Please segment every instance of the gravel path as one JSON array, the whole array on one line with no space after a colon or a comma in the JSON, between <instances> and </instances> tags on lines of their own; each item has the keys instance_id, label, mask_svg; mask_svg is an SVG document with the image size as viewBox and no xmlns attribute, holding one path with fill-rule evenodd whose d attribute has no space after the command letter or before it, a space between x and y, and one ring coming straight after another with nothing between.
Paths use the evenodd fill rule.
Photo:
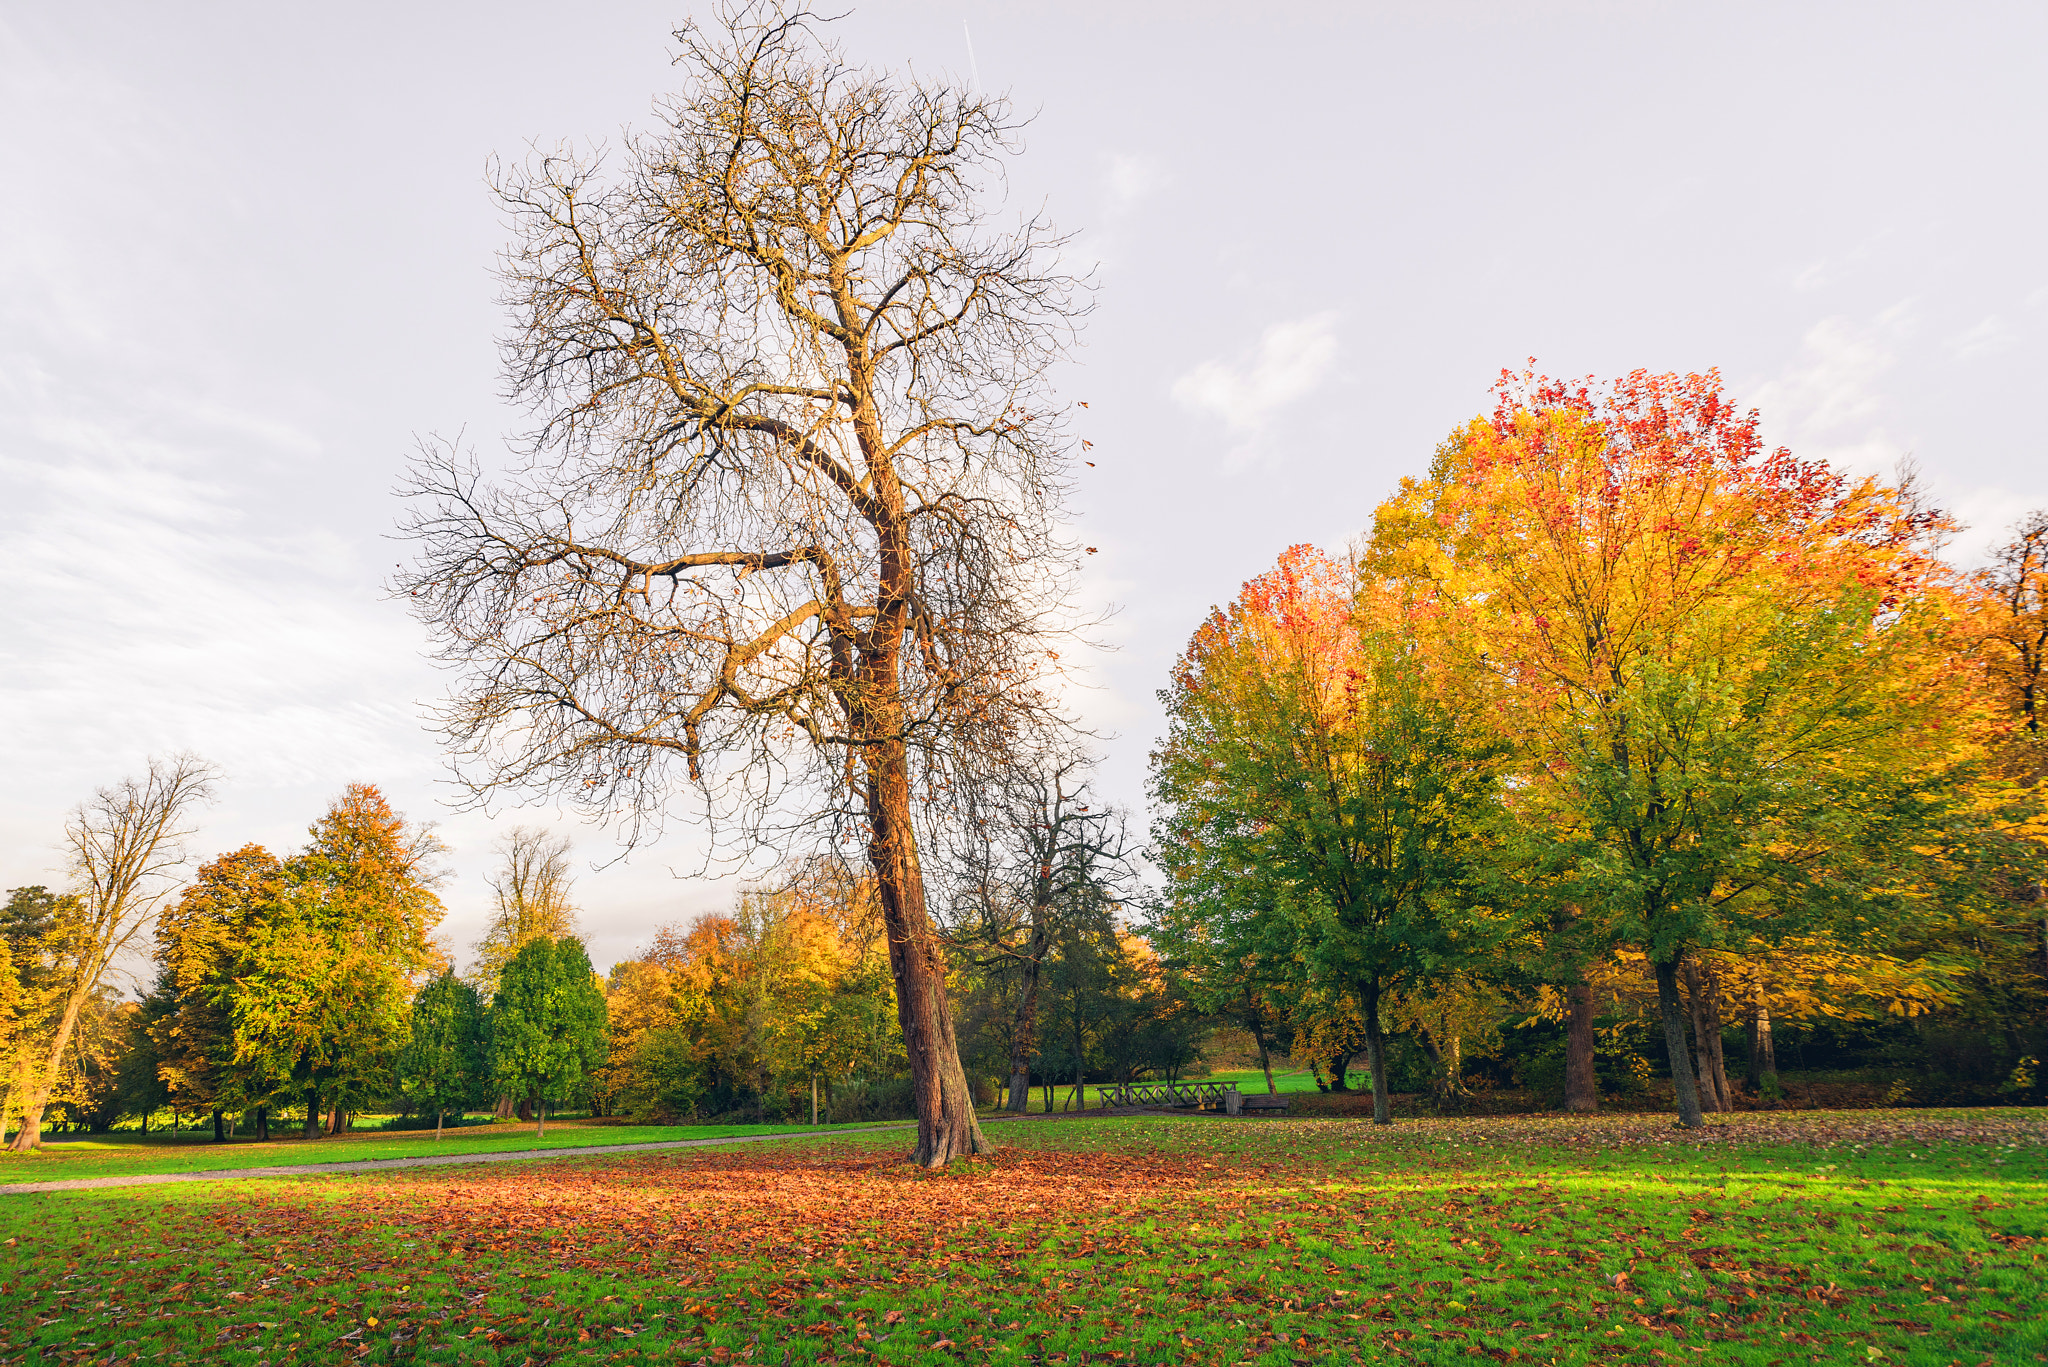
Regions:
<instances>
[{"instance_id":1,"label":"gravel path","mask_svg":"<svg viewBox=\"0 0 2048 1367\"><path fill-rule=\"evenodd\" d=\"M73 1190L187 1182L239 1180L254 1178L369 1172L390 1169L587 1156L734 1144L806 1137L803 1131L774 1134L589 1146L533 1149L199 1171L191 1172L116 1176L0 1185L0 1195L21 1195ZM825 1132L833 1135L862 1133L915 1127L915 1121Z\"/></svg>"}]
</instances>

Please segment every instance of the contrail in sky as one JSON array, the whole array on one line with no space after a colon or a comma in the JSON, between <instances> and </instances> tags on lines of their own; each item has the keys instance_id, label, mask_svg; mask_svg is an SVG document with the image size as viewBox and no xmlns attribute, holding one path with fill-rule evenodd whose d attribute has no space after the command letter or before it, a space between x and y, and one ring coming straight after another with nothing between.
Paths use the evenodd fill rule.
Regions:
<instances>
[{"instance_id":1,"label":"contrail in sky","mask_svg":"<svg viewBox=\"0 0 2048 1367\"><path fill-rule=\"evenodd\" d=\"M982 89L970 31L967 21L963 17L963 31L965 35L970 59L970 66L977 93Z\"/></svg>"}]
</instances>

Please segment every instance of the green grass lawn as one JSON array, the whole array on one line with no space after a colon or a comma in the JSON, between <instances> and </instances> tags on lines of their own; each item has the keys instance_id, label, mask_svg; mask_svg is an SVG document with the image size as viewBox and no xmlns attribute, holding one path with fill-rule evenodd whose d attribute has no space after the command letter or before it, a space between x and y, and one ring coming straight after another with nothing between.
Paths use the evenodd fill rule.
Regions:
<instances>
[{"instance_id":1,"label":"green grass lawn","mask_svg":"<svg viewBox=\"0 0 2048 1367\"><path fill-rule=\"evenodd\" d=\"M859 1125L623 1125L549 1121L545 1135L537 1138L531 1121L449 1129L438 1142L430 1131L364 1132L314 1140L288 1139L263 1142L245 1138L221 1143L184 1133L172 1138L126 1133L54 1143L28 1155L0 1154L0 1184L442 1155L658 1142L765 1134L800 1133L863 1127Z\"/></svg>"},{"instance_id":2,"label":"green grass lawn","mask_svg":"<svg viewBox=\"0 0 2048 1367\"><path fill-rule=\"evenodd\" d=\"M455 1363L1209 1363L1420 1362L1857 1364L2025 1364L2048 1359L2039 1302L2048 1222L2048 1114L2006 1110L1767 1114L1718 1117L1705 1133L1676 1132L1663 1117L1424 1120L1382 1129L1351 1121L1197 1118L1099 1119L999 1126L1000 1154L935 1175L907 1167L901 1132L521 1164L0 1197L0 1362Z\"/></svg>"}]
</instances>

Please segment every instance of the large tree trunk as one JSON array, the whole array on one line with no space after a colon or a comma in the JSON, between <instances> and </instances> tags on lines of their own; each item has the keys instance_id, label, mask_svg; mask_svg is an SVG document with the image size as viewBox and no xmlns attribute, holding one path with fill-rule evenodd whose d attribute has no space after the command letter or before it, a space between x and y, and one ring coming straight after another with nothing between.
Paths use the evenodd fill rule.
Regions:
<instances>
[{"instance_id":1,"label":"large tree trunk","mask_svg":"<svg viewBox=\"0 0 2048 1367\"><path fill-rule=\"evenodd\" d=\"M1700 1098L1694 1077L1687 1037L1684 1006L1678 988L1678 966L1675 960L1654 963L1660 1010L1674 1086L1680 1126L1697 1129L1704 1124Z\"/></svg>"},{"instance_id":2,"label":"large tree trunk","mask_svg":"<svg viewBox=\"0 0 2048 1367\"><path fill-rule=\"evenodd\" d=\"M218 1143L224 1141L226 1137L223 1120L223 1112L218 1108L214 1108L211 1113L211 1119L214 1141Z\"/></svg>"},{"instance_id":3,"label":"large tree trunk","mask_svg":"<svg viewBox=\"0 0 2048 1367\"><path fill-rule=\"evenodd\" d=\"M1596 1003L1592 985L1582 981L1568 987L1569 1014L1566 1056L1565 1105L1566 1112L1587 1114L1597 1112L1599 1098L1595 1051L1595 1028Z\"/></svg>"},{"instance_id":4,"label":"large tree trunk","mask_svg":"<svg viewBox=\"0 0 2048 1367\"><path fill-rule=\"evenodd\" d=\"M900 740L890 740L874 748L867 760L867 802L871 827L870 862L877 879L907 1056L918 1110L919 1134L912 1160L922 1166L941 1169L954 1160L994 1151L980 1130L970 1087L959 1058L941 954L928 917L911 818L911 797L907 756Z\"/></svg>"},{"instance_id":5,"label":"large tree trunk","mask_svg":"<svg viewBox=\"0 0 2048 1367\"><path fill-rule=\"evenodd\" d=\"M1695 961L1686 961L1682 973L1691 1008L1697 1071L1704 1110L1726 1113L1734 1111L1733 1096L1726 1077L1724 1053L1721 1042L1719 1007L1711 973L1703 970Z\"/></svg>"},{"instance_id":6,"label":"large tree trunk","mask_svg":"<svg viewBox=\"0 0 2048 1367\"><path fill-rule=\"evenodd\" d=\"M1374 978L1361 994L1373 1098L1374 1124L1390 1125L1390 1103L1386 1077L1384 1040L1379 1017L1380 983Z\"/></svg>"},{"instance_id":7,"label":"large tree trunk","mask_svg":"<svg viewBox=\"0 0 2048 1367\"><path fill-rule=\"evenodd\" d=\"M1704 994L1696 964L1689 960L1682 964L1680 974L1692 1029L1693 1060L1702 1109L1706 1112L1721 1112L1728 1109L1723 1098L1718 1095L1711 1059L1708 1024L1704 1008Z\"/></svg>"},{"instance_id":8,"label":"large tree trunk","mask_svg":"<svg viewBox=\"0 0 2048 1367\"><path fill-rule=\"evenodd\" d=\"M256 1119L257 1137L260 1142L268 1142L271 1138L267 1104L256 1107Z\"/></svg>"},{"instance_id":9,"label":"large tree trunk","mask_svg":"<svg viewBox=\"0 0 2048 1367\"><path fill-rule=\"evenodd\" d=\"M317 1139L321 1132L321 1114L317 1089L309 1088L306 1095L306 1105L307 1113L302 1136L307 1140Z\"/></svg>"}]
</instances>

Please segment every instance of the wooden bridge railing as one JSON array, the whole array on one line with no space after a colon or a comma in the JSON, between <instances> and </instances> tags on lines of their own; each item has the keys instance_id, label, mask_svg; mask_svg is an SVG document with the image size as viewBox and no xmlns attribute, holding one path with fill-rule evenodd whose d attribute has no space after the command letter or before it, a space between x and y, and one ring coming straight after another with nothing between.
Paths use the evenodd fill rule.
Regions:
<instances>
[{"instance_id":1,"label":"wooden bridge railing","mask_svg":"<svg viewBox=\"0 0 2048 1367\"><path fill-rule=\"evenodd\" d=\"M1213 1108L1236 1113L1237 1108L1229 1103L1238 1094L1235 1084L1209 1082L1153 1082L1125 1084L1100 1088L1102 1106L1165 1106L1204 1109Z\"/></svg>"}]
</instances>

